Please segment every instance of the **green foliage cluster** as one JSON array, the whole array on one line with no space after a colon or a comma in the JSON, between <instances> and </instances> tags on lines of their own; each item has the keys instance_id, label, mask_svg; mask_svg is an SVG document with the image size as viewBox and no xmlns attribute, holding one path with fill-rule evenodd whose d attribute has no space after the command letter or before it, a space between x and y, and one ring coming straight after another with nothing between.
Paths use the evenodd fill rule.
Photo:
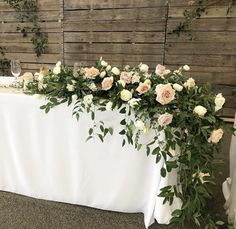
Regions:
<instances>
[{"instance_id":1,"label":"green foliage cluster","mask_svg":"<svg viewBox=\"0 0 236 229\"><path fill-rule=\"evenodd\" d=\"M23 23L25 22L29 22L33 24L33 26L32 27L28 27L22 26L24 27L18 26L16 31L20 31L22 33L23 37L27 36L29 32L33 32L33 36L31 40L33 45L34 45L34 49L37 56L41 55L45 52L48 45L48 37L47 33L43 32L41 27L39 23L37 0L3 0L15 9L19 16L19 20Z\"/></svg>"},{"instance_id":2,"label":"green foliage cluster","mask_svg":"<svg viewBox=\"0 0 236 229\"><path fill-rule=\"evenodd\" d=\"M96 119L96 112L107 112L114 109L124 117L120 121L121 129L119 133L123 137L122 146L129 144L133 145L136 150L144 149L148 155L154 156L158 164L161 160L165 162L160 172L162 177L166 177L172 170L178 168L178 182L174 185L165 186L158 195L163 198L163 204L172 204L175 198L179 198L183 206L173 212L171 223L176 228L182 228L188 222L194 223L201 228L211 229L228 227L224 223L210 215L206 208L208 202L214 195L214 188L219 169L219 161L215 160L215 155L218 151L218 144L209 140L215 130L228 130L220 116L220 112L216 108L216 98L206 86L197 86L192 78L190 86L184 74L184 69L188 70L188 65L173 72L165 70L165 76L157 71L149 73L148 66L142 64L135 68L126 66L122 69L113 68L100 58L95 68L80 68L75 70L62 66L59 62L54 69L45 74L41 73L38 79L35 79L27 84L28 93L46 96L49 102L41 107L47 113L52 108L62 103L74 104L73 114L79 120L81 113L87 112L91 114L92 124L88 131L88 140L97 137L102 141L108 134L113 135L113 128L104 126L104 122ZM160 103L157 97L158 90L164 85L170 85L176 89L174 99L165 104ZM167 113L173 117L170 123L161 125L159 120L160 116ZM200 105L206 108L206 114L200 115L193 111ZM152 137L148 142L144 143L139 139L148 131ZM104 89L104 81L112 79L112 86ZM138 87L144 84L147 89L143 94L139 92ZM140 79L131 83L130 76ZM164 132L165 141L161 136ZM164 66L157 67L163 70Z\"/></svg>"},{"instance_id":3,"label":"green foliage cluster","mask_svg":"<svg viewBox=\"0 0 236 229\"><path fill-rule=\"evenodd\" d=\"M0 57L1 55L0 62L0 75L7 75L9 74L10 66L10 60L5 57L5 49L2 47L0 47Z\"/></svg>"},{"instance_id":4,"label":"green foliage cluster","mask_svg":"<svg viewBox=\"0 0 236 229\"><path fill-rule=\"evenodd\" d=\"M184 15L184 19L181 23L180 21L179 25L171 32L176 34L180 37L181 33L187 33L191 40L192 39L193 39L191 31L191 28L192 24L196 19L201 18L201 16L205 13L207 13L207 9L211 6L213 6L217 4L218 3L222 2L222 0L199 0L195 1L188 1L191 3L192 2L193 3L192 5L190 4L190 8L184 10L183 15ZM230 11L235 4L236 6L236 0L226 0L229 2L228 7L226 13L226 15L230 13Z\"/></svg>"}]
</instances>

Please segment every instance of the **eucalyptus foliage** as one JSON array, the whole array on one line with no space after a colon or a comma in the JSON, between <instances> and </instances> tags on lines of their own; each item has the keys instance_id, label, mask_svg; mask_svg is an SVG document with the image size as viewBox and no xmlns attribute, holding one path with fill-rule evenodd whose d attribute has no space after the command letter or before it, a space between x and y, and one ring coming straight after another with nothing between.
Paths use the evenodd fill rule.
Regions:
<instances>
[{"instance_id":1,"label":"eucalyptus foliage","mask_svg":"<svg viewBox=\"0 0 236 229\"><path fill-rule=\"evenodd\" d=\"M181 228L186 222L193 222L201 228L220 228L224 223L215 219L206 210L206 202L214 196L213 189L217 177L219 165L215 157L218 150L218 142L222 136L215 140L212 133L216 130L225 131L226 127L220 115L220 110L225 100L220 93L221 105L217 106L216 96L205 86L196 86L194 79L188 79L184 76L184 72L189 70L189 66L184 66L173 72L158 64L156 72L150 72L147 65L141 64L136 68L125 66L122 70L111 66L101 58L97 63L95 68L72 68L64 67L59 62L52 71L43 69L34 80L27 82L27 93L47 97L48 102L40 108L47 113L54 107L62 103L74 104L73 115L79 120L80 114L86 112L90 113L93 124L88 131L88 140L96 136L103 141L107 135L112 135L114 130L110 127L106 127L102 120L96 120L96 111L111 111L116 108L124 116L120 122L122 129L119 134L123 136L122 147L126 144L132 144L138 151L142 148L146 150L147 155L156 158L156 164L163 158L165 162L161 170L161 176L165 176L174 169L178 167L178 180L177 185L162 188L159 195L166 204L172 204L174 198L180 198L183 206L172 213L171 224ZM153 139L145 144L141 143L140 136L150 131L154 132ZM161 89L166 86L170 89L163 94L159 95ZM165 134L165 141L160 141L160 132ZM161 95L170 98L172 92L172 99L163 101ZM163 121L162 117L170 118Z\"/></svg>"}]
</instances>

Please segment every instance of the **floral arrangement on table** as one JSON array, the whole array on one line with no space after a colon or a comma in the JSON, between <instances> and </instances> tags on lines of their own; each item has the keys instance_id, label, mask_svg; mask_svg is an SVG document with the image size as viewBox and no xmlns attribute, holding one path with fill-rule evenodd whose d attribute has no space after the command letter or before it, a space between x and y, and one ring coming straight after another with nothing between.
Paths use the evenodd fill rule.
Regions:
<instances>
[{"instance_id":1,"label":"floral arrangement on table","mask_svg":"<svg viewBox=\"0 0 236 229\"><path fill-rule=\"evenodd\" d=\"M220 111L225 102L225 98L221 94L213 95L206 86L197 86L193 78L186 79L183 74L191 68L186 65L173 72L161 65L157 65L154 72L150 72L148 66L142 63L136 68L132 68L128 65L121 69L113 67L101 58L93 68L70 68L62 66L59 61L52 71L43 67L35 79L27 78L25 86L26 92L37 96L46 96L48 102L40 108L47 113L53 107L66 102L74 105L73 113L79 121L81 112L90 112L94 124L88 131L88 140L97 136L102 142L107 134L113 135L113 129L105 126L104 122L95 120L96 110L103 111L111 111L116 108L125 117L119 122L123 127L119 134L123 136L122 147L126 144L132 144L138 150L145 148L148 155L156 156L156 164L163 158L165 163L161 170L161 176L165 177L172 169L178 168L178 184L181 184L181 188L176 186L167 186L162 189L159 196L164 198L164 203L172 204L174 198L179 197L182 202L182 208L172 212L173 217L171 223L182 227L185 222L192 221L202 227L206 224L206 228L219 228L224 222L214 220L205 209L207 199L213 197L212 189L214 185L218 167L217 161L213 159L218 147L218 143L221 139L226 128L223 121L220 117ZM140 135L150 131L155 131L154 139L146 144L140 143ZM165 133L166 141L161 143L158 138L161 131Z\"/></svg>"}]
</instances>

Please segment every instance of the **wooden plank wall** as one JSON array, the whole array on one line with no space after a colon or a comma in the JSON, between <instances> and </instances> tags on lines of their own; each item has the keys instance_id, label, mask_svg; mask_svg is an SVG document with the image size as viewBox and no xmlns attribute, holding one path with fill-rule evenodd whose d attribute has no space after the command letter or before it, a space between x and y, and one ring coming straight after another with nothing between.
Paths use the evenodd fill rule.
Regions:
<instances>
[{"instance_id":1,"label":"wooden plank wall","mask_svg":"<svg viewBox=\"0 0 236 229\"><path fill-rule=\"evenodd\" d=\"M152 0L148 1L140 0L134 0L130 1L124 0L82 0L78 1L72 0L66 0L64 3L64 53L65 63L72 66L75 60L84 65L91 65L102 56L106 60L115 65L119 65L129 64L133 66L138 64L142 61L153 67L158 63L162 63L164 54L165 30L165 21L167 9L165 0Z\"/></svg>"},{"instance_id":2,"label":"wooden plank wall","mask_svg":"<svg viewBox=\"0 0 236 229\"><path fill-rule=\"evenodd\" d=\"M210 83L216 92L222 91L227 97L226 109L224 109L224 116L233 116L236 108L236 98L232 96L232 91L236 86L236 7L226 16L227 4L224 0L217 6L211 7L202 18L195 21L192 26L194 40L190 41L189 37L183 34L179 37L171 32L183 18L183 12L189 1L183 0L169 0L168 6L165 0L67 0L39 0L40 17L43 29L49 34L49 46L47 52L37 59L30 40L32 34L27 38L22 38L21 34L16 32L16 28L19 23L15 13L7 4L0 0L0 45L6 48L8 58L18 58L22 60L24 70L37 70L43 63L50 66L60 59L67 65L73 66L74 62L78 62L84 66L92 66L101 56L112 64L120 66L127 64L134 66L142 62L148 64L153 69L157 63L165 64L173 70L184 64L190 65L191 69L189 75L195 78L198 83Z\"/></svg>"},{"instance_id":3,"label":"wooden plank wall","mask_svg":"<svg viewBox=\"0 0 236 229\"><path fill-rule=\"evenodd\" d=\"M18 14L6 3L2 0L0 0L0 46L6 48L6 57L10 59L16 58L21 60L22 64L23 71L35 71L39 69L42 63L49 66L62 59L63 55L63 33L62 28L63 6L62 0L57 0L53 1L49 0L42 0L38 1L39 13L41 24L43 31L48 32L48 38L49 44L45 54L44 54L38 58L35 53L31 41L32 35L33 34L29 33L27 38L23 38L21 33L16 31L17 26L26 26L30 24L26 23L19 23L20 20L17 18Z\"/></svg>"},{"instance_id":4,"label":"wooden plank wall","mask_svg":"<svg viewBox=\"0 0 236 229\"><path fill-rule=\"evenodd\" d=\"M223 0L219 5L211 7L207 10L207 13L203 15L201 19L196 20L191 27L193 30L193 42L189 39L188 35L184 34L179 36L170 33L183 19L183 11L188 7L185 0L173 0L169 2L168 25L167 36L165 50L165 56L164 63L174 69L180 65L187 64L191 66L191 71L189 75L195 78L200 83L210 83L216 92L222 92L227 97L226 104L226 109L224 109L224 115L233 117L236 109L236 97L232 95L232 90L236 88L236 8L234 7L228 15L226 14L228 6L227 1Z\"/></svg>"}]
</instances>

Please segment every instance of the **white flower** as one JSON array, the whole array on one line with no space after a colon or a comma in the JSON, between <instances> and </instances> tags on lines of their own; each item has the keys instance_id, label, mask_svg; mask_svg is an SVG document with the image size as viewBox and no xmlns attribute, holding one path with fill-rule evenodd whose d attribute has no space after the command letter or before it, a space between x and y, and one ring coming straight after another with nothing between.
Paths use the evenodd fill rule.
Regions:
<instances>
[{"instance_id":1,"label":"white flower","mask_svg":"<svg viewBox=\"0 0 236 229\"><path fill-rule=\"evenodd\" d=\"M40 73L39 73L38 77L38 81L43 81L44 75Z\"/></svg>"},{"instance_id":2,"label":"white flower","mask_svg":"<svg viewBox=\"0 0 236 229\"><path fill-rule=\"evenodd\" d=\"M120 94L121 99L124 101L128 101L132 98L132 94L129 90L123 89Z\"/></svg>"},{"instance_id":3,"label":"white flower","mask_svg":"<svg viewBox=\"0 0 236 229\"><path fill-rule=\"evenodd\" d=\"M95 83L91 83L88 87L89 87L89 89L93 91L97 91L97 87Z\"/></svg>"},{"instance_id":4,"label":"white flower","mask_svg":"<svg viewBox=\"0 0 236 229\"><path fill-rule=\"evenodd\" d=\"M133 98L129 100L128 103L130 106L130 107L135 108L135 106L137 106L140 100L141 102L141 99L137 98L139 99Z\"/></svg>"},{"instance_id":5,"label":"white flower","mask_svg":"<svg viewBox=\"0 0 236 229\"><path fill-rule=\"evenodd\" d=\"M112 108L113 104L110 100L106 105L106 110L108 111L112 111Z\"/></svg>"},{"instance_id":6,"label":"white flower","mask_svg":"<svg viewBox=\"0 0 236 229\"><path fill-rule=\"evenodd\" d=\"M211 135L208 140L208 142L215 143L215 144L219 142L222 137L223 137L224 131L220 128L221 129L213 130L211 134Z\"/></svg>"},{"instance_id":7,"label":"white flower","mask_svg":"<svg viewBox=\"0 0 236 229\"><path fill-rule=\"evenodd\" d=\"M111 65L109 65L106 67L106 71L112 70L111 69Z\"/></svg>"},{"instance_id":8,"label":"white flower","mask_svg":"<svg viewBox=\"0 0 236 229\"><path fill-rule=\"evenodd\" d=\"M149 79L147 79L143 82L146 84L150 85L151 87L151 80Z\"/></svg>"},{"instance_id":9,"label":"white flower","mask_svg":"<svg viewBox=\"0 0 236 229\"><path fill-rule=\"evenodd\" d=\"M78 96L79 95L75 94L73 95L72 96L72 101L75 101L73 102L77 101L78 97Z\"/></svg>"},{"instance_id":10,"label":"white flower","mask_svg":"<svg viewBox=\"0 0 236 229\"><path fill-rule=\"evenodd\" d=\"M83 103L87 106L91 104L92 104L93 100L93 96L94 95L90 94L83 97Z\"/></svg>"},{"instance_id":11,"label":"white flower","mask_svg":"<svg viewBox=\"0 0 236 229\"><path fill-rule=\"evenodd\" d=\"M132 77L132 84L137 83L141 82L140 81L140 76L138 74L134 74Z\"/></svg>"},{"instance_id":12,"label":"white flower","mask_svg":"<svg viewBox=\"0 0 236 229\"><path fill-rule=\"evenodd\" d=\"M56 67L61 67L61 61L59 61L56 63Z\"/></svg>"},{"instance_id":13,"label":"white flower","mask_svg":"<svg viewBox=\"0 0 236 229\"><path fill-rule=\"evenodd\" d=\"M145 123L141 120L137 120L134 124L137 129L143 131L145 128Z\"/></svg>"},{"instance_id":14,"label":"white flower","mask_svg":"<svg viewBox=\"0 0 236 229\"><path fill-rule=\"evenodd\" d=\"M215 99L215 103L216 107L215 105L215 111L217 111L221 109L222 109L223 106L225 102L225 99L222 95L222 93L220 93L216 95Z\"/></svg>"},{"instance_id":15,"label":"white flower","mask_svg":"<svg viewBox=\"0 0 236 229\"><path fill-rule=\"evenodd\" d=\"M173 115L168 113L165 113L161 115L160 116L158 119L158 124L162 127L164 127L172 123L173 117Z\"/></svg>"},{"instance_id":16,"label":"white flower","mask_svg":"<svg viewBox=\"0 0 236 229\"><path fill-rule=\"evenodd\" d=\"M119 80L116 82L124 87L126 86L126 82L123 80Z\"/></svg>"},{"instance_id":17,"label":"white flower","mask_svg":"<svg viewBox=\"0 0 236 229\"><path fill-rule=\"evenodd\" d=\"M120 71L117 67L113 67L111 71L113 74L118 76L119 74L120 76Z\"/></svg>"},{"instance_id":18,"label":"white flower","mask_svg":"<svg viewBox=\"0 0 236 229\"><path fill-rule=\"evenodd\" d=\"M103 78L106 76L106 71L102 71L100 74L100 77Z\"/></svg>"},{"instance_id":19,"label":"white flower","mask_svg":"<svg viewBox=\"0 0 236 229\"><path fill-rule=\"evenodd\" d=\"M202 117L207 113L207 109L204 107L200 105L199 105L195 107L193 111L195 113L200 117Z\"/></svg>"},{"instance_id":20,"label":"white flower","mask_svg":"<svg viewBox=\"0 0 236 229\"><path fill-rule=\"evenodd\" d=\"M149 66L145 64L140 63L139 66L140 71L143 72L148 72L149 68Z\"/></svg>"},{"instance_id":21,"label":"white flower","mask_svg":"<svg viewBox=\"0 0 236 229\"><path fill-rule=\"evenodd\" d=\"M105 67L109 64L105 61L103 60L102 59L101 64L104 68Z\"/></svg>"},{"instance_id":22,"label":"white flower","mask_svg":"<svg viewBox=\"0 0 236 229\"><path fill-rule=\"evenodd\" d=\"M58 74L61 72L61 67L59 66L57 66L53 68L53 73L57 75Z\"/></svg>"},{"instance_id":23,"label":"white flower","mask_svg":"<svg viewBox=\"0 0 236 229\"><path fill-rule=\"evenodd\" d=\"M184 65L183 68L183 70L188 71L190 70L190 67L188 65Z\"/></svg>"},{"instance_id":24,"label":"white flower","mask_svg":"<svg viewBox=\"0 0 236 229\"><path fill-rule=\"evenodd\" d=\"M191 88L195 86L196 84L195 85L195 80L193 78L189 78L184 84L184 87L189 88Z\"/></svg>"},{"instance_id":25,"label":"white flower","mask_svg":"<svg viewBox=\"0 0 236 229\"><path fill-rule=\"evenodd\" d=\"M129 71L130 67L129 65L126 65L124 68L125 71Z\"/></svg>"},{"instance_id":26,"label":"white flower","mask_svg":"<svg viewBox=\"0 0 236 229\"><path fill-rule=\"evenodd\" d=\"M174 85L173 83L173 88L177 91L179 92L183 90L183 86L182 86L179 84L175 83Z\"/></svg>"},{"instance_id":27,"label":"white flower","mask_svg":"<svg viewBox=\"0 0 236 229\"><path fill-rule=\"evenodd\" d=\"M71 92L75 90L75 88L74 84L67 84L66 89L67 87L67 90Z\"/></svg>"}]
</instances>

